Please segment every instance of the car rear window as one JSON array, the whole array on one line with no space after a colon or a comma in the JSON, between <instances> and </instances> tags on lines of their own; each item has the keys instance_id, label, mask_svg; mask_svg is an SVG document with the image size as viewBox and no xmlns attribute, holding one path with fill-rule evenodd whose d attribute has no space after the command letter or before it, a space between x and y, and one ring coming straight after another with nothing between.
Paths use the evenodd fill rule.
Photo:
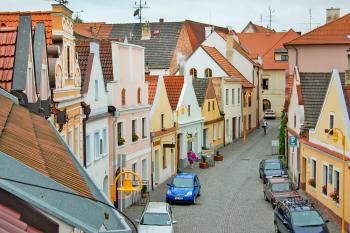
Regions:
<instances>
[{"instance_id":1,"label":"car rear window","mask_svg":"<svg viewBox=\"0 0 350 233\"><path fill-rule=\"evenodd\" d=\"M271 188L273 192L277 192L290 191L291 189L291 184L287 182L285 183L278 183L272 184L272 187Z\"/></svg>"},{"instance_id":2,"label":"car rear window","mask_svg":"<svg viewBox=\"0 0 350 233\"><path fill-rule=\"evenodd\" d=\"M281 164L278 162L269 162L265 163L264 169L267 170L277 170L281 169Z\"/></svg>"},{"instance_id":3,"label":"car rear window","mask_svg":"<svg viewBox=\"0 0 350 233\"><path fill-rule=\"evenodd\" d=\"M313 210L309 210L311 211L296 211L291 213L292 220L292 224L295 226L303 227L310 226L317 226L325 224L322 218L318 212Z\"/></svg>"},{"instance_id":4,"label":"car rear window","mask_svg":"<svg viewBox=\"0 0 350 233\"><path fill-rule=\"evenodd\" d=\"M165 226L169 226L171 225L171 221L169 215L166 213L145 213L143 217L140 222L141 225L150 225Z\"/></svg>"}]
</instances>

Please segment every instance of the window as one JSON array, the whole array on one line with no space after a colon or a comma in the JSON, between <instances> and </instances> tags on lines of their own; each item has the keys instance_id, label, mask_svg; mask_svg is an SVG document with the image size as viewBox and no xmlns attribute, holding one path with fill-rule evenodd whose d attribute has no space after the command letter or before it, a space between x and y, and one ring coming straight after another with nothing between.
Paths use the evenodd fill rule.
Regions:
<instances>
[{"instance_id":1,"label":"window","mask_svg":"<svg viewBox=\"0 0 350 233\"><path fill-rule=\"evenodd\" d=\"M212 101L212 106L213 112L215 109L215 103L216 102Z\"/></svg>"},{"instance_id":2,"label":"window","mask_svg":"<svg viewBox=\"0 0 350 233\"><path fill-rule=\"evenodd\" d=\"M142 119L142 138L146 138L147 137L146 134L146 119L144 116Z\"/></svg>"},{"instance_id":3,"label":"window","mask_svg":"<svg viewBox=\"0 0 350 233\"><path fill-rule=\"evenodd\" d=\"M143 159L142 162L142 180L147 180L147 159Z\"/></svg>"},{"instance_id":4,"label":"window","mask_svg":"<svg viewBox=\"0 0 350 233\"><path fill-rule=\"evenodd\" d=\"M252 127L251 123L252 125L252 119L251 114L249 114L248 119L248 128L250 131Z\"/></svg>"},{"instance_id":5,"label":"window","mask_svg":"<svg viewBox=\"0 0 350 233\"><path fill-rule=\"evenodd\" d=\"M94 156L95 160L99 159L100 155L100 135L99 131L96 131L94 134Z\"/></svg>"},{"instance_id":6,"label":"window","mask_svg":"<svg viewBox=\"0 0 350 233\"><path fill-rule=\"evenodd\" d=\"M337 201L339 204L339 200L340 186L340 175L339 171L335 170L334 171L334 194L338 194L338 201Z\"/></svg>"},{"instance_id":7,"label":"window","mask_svg":"<svg viewBox=\"0 0 350 233\"><path fill-rule=\"evenodd\" d=\"M140 105L141 102L141 88L138 88L137 93L137 100Z\"/></svg>"},{"instance_id":8,"label":"window","mask_svg":"<svg viewBox=\"0 0 350 233\"><path fill-rule=\"evenodd\" d=\"M212 77L212 70L210 68L206 68L208 69L205 69L205 76L206 78L211 77Z\"/></svg>"},{"instance_id":9,"label":"window","mask_svg":"<svg viewBox=\"0 0 350 233\"><path fill-rule=\"evenodd\" d=\"M218 123L218 139L221 139L222 137L222 128L220 123Z\"/></svg>"},{"instance_id":10,"label":"window","mask_svg":"<svg viewBox=\"0 0 350 233\"><path fill-rule=\"evenodd\" d=\"M262 85L264 90L268 90L269 88L269 79L263 79L262 81Z\"/></svg>"},{"instance_id":11,"label":"window","mask_svg":"<svg viewBox=\"0 0 350 233\"><path fill-rule=\"evenodd\" d=\"M85 144L86 148L86 162L88 166L91 162L91 148L90 135L86 135L86 146Z\"/></svg>"},{"instance_id":12,"label":"window","mask_svg":"<svg viewBox=\"0 0 350 233\"><path fill-rule=\"evenodd\" d=\"M322 193L327 196L328 186L328 181L327 183L328 177L328 167L327 165L323 165L322 168Z\"/></svg>"},{"instance_id":13,"label":"window","mask_svg":"<svg viewBox=\"0 0 350 233\"><path fill-rule=\"evenodd\" d=\"M190 70L190 74L192 77L193 78L197 78L197 70L195 68L191 68Z\"/></svg>"},{"instance_id":14,"label":"window","mask_svg":"<svg viewBox=\"0 0 350 233\"><path fill-rule=\"evenodd\" d=\"M252 97L250 96L246 97L248 98L248 106L251 107L252 105Z\"/></svg>"},{"instance_id":15,"label":"window","mask_svg":"<svg viewBox=\"0 0 350 233\"><path fill-rule=\"evenodd\" d=\"M137 173L137 163L133 163L132 166L132 172ZM133 181L137 180L136 179L135 175L134 177L133 175Z\"/></svg>"},{"instance_id":16,"label":"window","mask_svg":"<svg viewBox=\"0 0 350 233\"><path fill-rule=\"evenodd\" d=\"M107 152L107 129L103 129L102 132L102 154L106 154Z\"/></svg>"},{"instance_id":17,"label":"window","mask_svg":"<svg viewBox=\"0 0 350 233\"><path fill-rule=\"evenodd\" d=\"M229 119L226 119L226 131L225 129L226 132L227 137L229 134Z\"/></svg>"},{"instance_id":18,"label":"window","mask_svg":"<svg viewBox=\"0 0 350 233\"><path fill-rule=\"evenodd\" d=\"M95 101L98 101L99 99L99 85L98 80L95 80Z\"/></svg>"},{"instance_id":19,"label":"window","mask_svg":"<svg viewBox=\"0 0 350 233\"><path fill-rule=\"evenodd\" d=\"M167 168L166 161L166 148L163 147L162 161L163 163L163 169L166 169Z\"/></svg>"},{"instance_id":20,"label":"window","mask_svg":"<svg viewBox=\"0 0 350 233\"><path fill-rule=\"evenodd\" d=\"M214 123L213 128L213 140L215 141L217 138L217 127L216 123Z\"/></svg>"},{"instance_id":21,"label":"window","mask_svg":"<svg viewBox=\"0 0 350 233\"><path fill-rule=\"evenodd\" d=\"M225 93L226 91L225 96L226 97L225 100L227 102L225 102L227 106L229 103L229 90L227 89L225 89Z\"/></svg>"},{"instance_id":22,"label":"window","mask_svg":"<svg viewBox=\"0 0 350 233\"><path fill-rule=\"evenodd\" d=\"M240 88L238 88L238 104L240 104L241 96Z\"/></svg>"},{"instance_id":23,"label":"window","mask_svg":"<svg viewBox=\"0 0 350 233\"><path fill-rule=\"evenodd\" d=\"M71 64L70 57L70 46L68 46L66 47L67 59L67 69L68 77L70 77L70 62Z\"/></svg>"},{"instance_id":24,"label":"window","mask_svg":"<svg viewBox=\"0 0 350 233\"><path fill-rule=\"evenodd\" d=\"M164 122L164 114L161 114L161 129L164 130L165 129Z\"/></svg>"},{"instance_id":25,"label":"window","mask_svg":"<svg viewBox=\"0 0 350 233\"><path fill-rule=\"evenodd\" d=\"M189 104L187 109L188 111L188 115L190 118L191 114L191 106Z\"/></svg>"},{"instance_id":26,"label":"window","mask_svg":"<svg viewBox=\"0 0 350 233\"><path fill-rule=\"evenodd\" d=\"M282 54L281 57L281 61L288 61L288 55L286 54Z\"/></svg>"},{"instance_id":27,"label":"window","mask_svg":"<svg viewBox=\"0 0 350 233\"><path fill-rule=\"evenodd\" d=\"M329 117L329 129L335 128L334 127L334 115L332 112Z\"/></svg>"},{"instance_id":28,"label":"window","mask_svg":"<svg viewBox=\"0 0 350 233\"><path fill-rule=\"evenodd\" d=\"M235 104L235 91L236 90L232 89L232 94L231 92L232 95L231 97L232 99L231 98L232 104Z\"/></svg>"},{"instance_id":29,"label":"window","mask_svg":"<svg viewBox=\"0 0 350 233\"><path fill-rule=\"evenodd\" d=\"M125 105L125 101L126 97L125 94L126 96L126 91L123 87L121 94L122 105Z\"/></svg>"},{"instance_id":30,"label":"window","mask_svg":"<svg viewBox=\"0 0 350 233\"><path fill-rule=\"evenodd\" d=\"M208 112L210 112L210 107L211 103L209 101L208 103Z\"/></svg>"},{"instance_id":31,"label":"window","mask_svg":"<svg viewBox=\"0 0 350 233\"><path fill-rule=\"evenodd\" d=\"M137 135L137 120L132 120L132 140L133 142L138 140Z\"/></svg>"},{"instance_id":32,"label":"window","mask_svg":"<svg viewBox=\"0 0 350 233\"><path fill-rule=\"evenodd\" d=\"M296 115L294 115L294 129L296 129Z\"/></svg>"},{"instance_id":33,"label":"window","mask_svg":"<svg viewBox=\"0 0 350 233\"><path fill-rule=\"evenodd\" d=\"M316 188L317 173L316 170L317 172L317 167L316 160L312 159L311 160L311 178L309 182L309 184L315 188Z\"/></svg>"},{"instance_id":34,"label":"window","mask_svg":"<svg viewBox=\"0 0 350 233\"><path fill-rule=\"evenodd\" d=\"M118 145L120 146L124 144L125 140L123 137L123 122L118 122L117 125L117 135Z\"/></svg>"}]
</instances>

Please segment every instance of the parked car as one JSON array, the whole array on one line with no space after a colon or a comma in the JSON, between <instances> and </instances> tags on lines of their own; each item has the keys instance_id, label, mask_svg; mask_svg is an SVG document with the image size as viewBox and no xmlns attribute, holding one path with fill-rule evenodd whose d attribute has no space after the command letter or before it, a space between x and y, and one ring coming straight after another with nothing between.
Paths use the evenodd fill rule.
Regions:
<instances>
[{"instance_id":1,"label":"parked car","mask_svg":"<svg viewBox=\"0 0 350 233\"><path fill-rule=\"evenodd\" d=\"M259 165L259 177L263 179L263 183L265 184L267 180L267 179L275 177L286 177L287 179L288 175L287 171L283 166L282 161L278 159L264 159L266 160L262 160Z\"/></svg>"},{"instance_id":2,"label":"parked car","mask_svg":"<svg viewBox=\"0 0 350 233\"><path fill-rule=\"evenodd\" d=\"M179 173L173 178L171 183L169 184L168 185L168 189L166 195L166 201L169 203L182 202L186 202L195 204L197 197L200 196L201 186L199 179L197 175L198 174L190 173Z\"/></svg>"},{"instance_id":3,"label":"parked car","mask_svg":"<svg viewBox=\"0 0 350 233\"><path fill-rule=\"evenodd\" d=\"M318 211L306 200L299 198L289 199L278 201L274 213L274 218L275 232L282 233L330 233L326 224L329 220L325 221L324 220Z\"/></svg>"},{"instance_id":4,"label":"parked car","mask_svg":"<svg viewBox=\"0 0 350 233\"><path fill-rule=\"evenodd\" d=\"M267 182L263 186L264 199L270 202L274 210L276 204L278 200L282 200L288 198L299 198L300 196L299 194L293 186L292 182L287 178L271 178L267 180Z\"/></svg>"},{"instance_id":5,"label":"parked car","mask_svg":"<svg viewBox=\"0 0 350 233\"><path fill-rule=\"evenodd\" d=\"M174 231L173 224L177 223L173 218L171 207L168 203L160 202L149 202L144 210L144 211L140 219L135 221L139 223L138 228L138 232L141 233L174 233Z\"/></svg>"},{"instance_id":6,"label":"parked car","mask_svg":"<svg viewBox=\"0 0 350 233\"><path fill-rule=\"evenodd\" d=\"M264 112L264 118L267 119L276 119L276 113L271 109L266 109Z\"/></svg>"}]
</instances>

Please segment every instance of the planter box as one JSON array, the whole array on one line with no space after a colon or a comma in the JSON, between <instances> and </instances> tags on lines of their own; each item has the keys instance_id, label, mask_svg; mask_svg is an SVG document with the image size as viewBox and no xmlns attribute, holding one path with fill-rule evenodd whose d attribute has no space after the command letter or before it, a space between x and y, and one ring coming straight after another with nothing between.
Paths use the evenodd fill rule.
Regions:
<instances>
[{"instance_id":1,"label":"planter box","mask_svg":"<svg viewBox=\"0 0 350 233\"><path fill-rule=\"evenodd\" d=\"M199 163L199 168L204 169L208 169L209 167L209 163L205 162L204 163L202 162Z\"/></svg>"},{"instance_id":2,"label":"planter box","mask_svg":"<svg viewBox=\"0 0 350 233\"><path fill-rule=\"evenodd\" d=\"M214 157L214 161L223 161L224 158L223 155L215 155Z\"/></svg>"}]
</instances>

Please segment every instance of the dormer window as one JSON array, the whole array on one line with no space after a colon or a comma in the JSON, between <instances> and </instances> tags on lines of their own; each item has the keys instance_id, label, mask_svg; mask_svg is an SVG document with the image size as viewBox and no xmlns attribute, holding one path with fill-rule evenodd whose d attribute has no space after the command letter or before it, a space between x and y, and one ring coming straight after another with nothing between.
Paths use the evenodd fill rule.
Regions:
<instances>
[{"instance_id":1,"label":"dormer window","mask_svg":"<svg viewBox=\"0 0 350 233\"><path fill-rule=\"evenodd\" d=\"M190 70L190 74L192 77L193 78L197 78L197 70L195 68L191 68Z\"/></svg>"},{"instance_id":2,"label":"dormer window","mask_svg":"<svg viewBox=\"0 0 350 233\"><path fill-rule=\"evenodd\" d=\"M206 68L208 69L205 69L205 76L206 78L211 77L212 77L212 70L210 68Z\"/></svg>"},{"instance_id":3,"label":"dormer window","mask_svg":"<svg viewBox=\"0 0 350 233\"><path fill-rule=\"evenodd\" d=\"M276 49L275 52L275 61L288 61L288 51L285 49Z\"/></svg>"}]
</instances>

